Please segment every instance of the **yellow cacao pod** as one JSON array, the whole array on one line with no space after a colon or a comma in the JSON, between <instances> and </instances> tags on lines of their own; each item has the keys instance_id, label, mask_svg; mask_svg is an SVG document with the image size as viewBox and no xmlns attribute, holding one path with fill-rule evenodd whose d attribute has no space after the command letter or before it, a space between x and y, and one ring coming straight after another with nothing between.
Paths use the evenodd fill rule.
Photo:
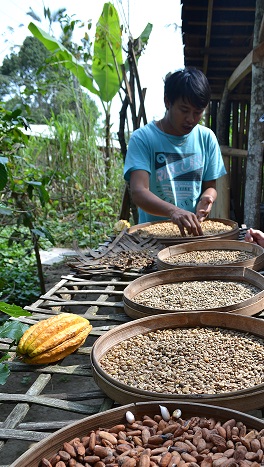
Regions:
<instances>
[{"instance_id":1,"label":"yellow cacao pod","mask_svg":"<svg viewBox=\"0 0 264 467\"><path fill-rule=\"evenodd\" d=\"M41 321L33 325L25 331L18 344L17 349L17 354L22 358L25 363L32 364L42 364L55 362L71 354L81 346L92 329L92 326L87 319L71 313L62 313Z\"/></svg>"},{"instance_id":2,"label":"yellow cacao pod","mask_svg":"<svg viewBox=\"0 0 264 467\"><path fill-rule=\"evenodd\" d=\"M116 233L120 232L124 229L126 228L126 229L130 228L130 223L126 220L120 219L122 220L120 220L114 224L114 232Z\"/></svg>"}]
</instances>

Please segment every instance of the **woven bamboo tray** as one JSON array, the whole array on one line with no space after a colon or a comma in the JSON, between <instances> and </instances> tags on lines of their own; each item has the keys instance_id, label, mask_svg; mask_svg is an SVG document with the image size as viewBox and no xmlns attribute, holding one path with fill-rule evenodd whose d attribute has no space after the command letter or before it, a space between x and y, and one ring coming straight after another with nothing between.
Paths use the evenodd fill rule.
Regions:
<instances>
[{"instance_id":1,"label":"woven bamboo tray","mask_svg":"<svg viewBox=\"0 0 264 467\"><path fill-rule=\"evenodd\" d=\"M151 315L172 312L187 312L191 309L180 309L174 308L168 309L160 308L153 302L152 306L148 306L136 303L135 298L139 293L163 284L176 284L177 282L196 281L222 281L243 282L257 287L261 290L252 297L239 303L223 306L211 308L211 311L231 312L250 316L254 316L264 309L264 277L259 273L248 268L233 266L228 267L222 266L214 267L206 266L192 268L188 267L182 267L155 272L136 279L129 284L124 290L123 299L125 313L129 316L134 319L142 318ZM207 311L207 309L196 309L190 311ZM203 296L206 298L206 285Z\"/></svg>"},{"instance_id":2,"label":"woven bamboo tray","mask_svg":"<svg viewBox=\"0 0 264 467\"><path fill-rule=\"evenodd\" d=\"M231 226L231 230L211 235L195 236L187 236L183 237L179 236L164 236L152 235L156 240L165 245L172 245L181 243L197 241L207 239L228 239L230 240L239 238L239 228L237 222L227 219L215 218L207 219L213 222L220 222L227 226ZM129 234L133 234L137 233L144 238L151 238L153 237L145 233L140 230L153 225L162 224L171 224L171 221L159 221L157 222L149 222L135 225L129 228L128 231Z\"/></svg>"},{"instance_id":3,"label":"woven bamboo tray","mask_svg":"<svg viewBox=\"0 0 264 467\"><path fill-rule=\"evenodd\" d=\"M165 248L157 253L157 266L158 270L169 269L180 266L185 267L196 267L202 265L198 263L191 265L187 265L183 263L173 262L171 261L171 257L178 255L178 259L180 262L180 255L184 253L205 251L220 250L230 250L248 253L254 255L254 258L246 259L242 261L230 262L226 262L224 266L240 266L249 268L254 270L259 271L264 267L264 250L261 246L243 241L233 240L225 240L220 239L216 240L203 240L196 242L183 243L179 245L176 245ZM206 264L210 266L210 263Z\"/></svg>"},{"instance_id":4,"label":"woven bamboo tray","mask_svg":"<svg viewBox=\"0 0 264 467\"><path fill-rule=\"evenodd\" d=\"M59 430L55 433L31 448L16 460L10 467L38 467L43 456L48 459L60 449L62 448L63 443L71 440L76 437L81 437L86 435L91 431L101 427L108 428L112 426L125 423L126 419L125 415L127 411L132 412L138 421L145 415L153 418L156 414L160 415L160 405L165 405L171 414L177 408L181 410L183 419L187 419L198 416L199 417L214 418L223 423L231 419L242 422L248 429L255 429L259 431L264 428L264 421L250 415L247 415L237 411L209 405L201 405L197 403L168 402L160 401L158 402L134 403L126 405L122 407L109 410L93 416L87 417L66 427Z\"/></svg>"},{"instance_id":5,"label":"woven bamboo tray","mask_svg":"<svg viewBox=\"0 0 264 467\"><path fill-rule=\"evenodd\" d=\"M174 313L149 317L136 320L131 323L120 325L116 329L109 331L98 339L93 346L91 356L92 369L94 378L98 386L112 399L121 404L136 402L142 402L160 400L175 402L175 406L179 402L197 402L201 404L210 404L245 411L251 410L262 407L264 403L264 383L250 388L229 392L214 394L181 394L161 393L144 390L127 385L109 375L100 365L100 361L108 351L122 342L130 339L135 336L157 330L194 327L218 327L235 330L256 335L264 339L264 322L257 318L226 313L216 312L190 312L188 313Z\"/></svg>"}]
</instances>

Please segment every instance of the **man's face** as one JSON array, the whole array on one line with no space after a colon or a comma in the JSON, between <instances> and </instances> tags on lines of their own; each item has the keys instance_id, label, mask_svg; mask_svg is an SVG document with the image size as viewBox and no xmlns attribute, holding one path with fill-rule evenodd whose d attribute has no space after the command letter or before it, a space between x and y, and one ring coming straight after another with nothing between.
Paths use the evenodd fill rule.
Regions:
<instances>
[{"instance_id":1,"label":"man's face","mask_svg":"<svg viewBox=\"0 0 264 467\"><path fill-rule=\"evenodd\" d=\"M185 101L181 98L174 102L174 104L170 104L169 102L165 102L167 107L167 112L166 119L168 119L171 127L173 128L173 134L178 136L182 136L190 133L193 128L198 124L201 118L205 108L199 109L193 106L187 101Z\"/></svg>"}]
</instances>

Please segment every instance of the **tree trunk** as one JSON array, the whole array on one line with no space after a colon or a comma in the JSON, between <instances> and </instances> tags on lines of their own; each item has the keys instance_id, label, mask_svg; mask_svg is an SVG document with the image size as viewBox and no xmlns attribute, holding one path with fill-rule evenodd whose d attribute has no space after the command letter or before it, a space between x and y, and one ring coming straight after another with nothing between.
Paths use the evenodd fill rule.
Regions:
<instances>
[{"instance_id":1,"label":"tree trunk","mask_svg":"<svg viewBox=\"0 0 264 467\"><path fill-rule=\"evenodd\" d=\"M110 118L111 118L109 110L107 109L106 115L105 130L105 135L106 145L104 155L105 170L106 180L106 184L108 187L110 179L111 159L111 150L112 152L111 145L111 137Z\"/></svg>"},{"instance_id":2,"label":"tree trunk","mask_svg":"<svg viewBox=\"0 0 264 467\"><path fill-rule=\"evenodd\" d=\"M245 193L244 212L244 223L249 227L260 228L260 204L261 194L262 174L263 152L264 126L259 120L264 111L263 97L264 89L264 70L263 63L253 60L252 67L252 81L251 108L249 132L248 153L246 173ZM254 33L254 38L253 49L259 44L259 33L264 11L264 7L263 0L256 0L256 9Z\"/></svg>"},{"instance_id":3,"label":"tree trunk","mask_svg":"<svg viewBox=\"0 0 264 467\"><path fill-rule=\"evenodd\" d=\"M134 49L134 42L129 39L128 48L128 58L130 77L128 82L126 78L125 72L123 69L124 76L124 80L126 91L126 98L122 106L120 113L120 122L118 136L124 161L125 163L126 151L126 147L124 127L127 115L127 107L130 106L131 115L133 127L133 131L140 127L141 118L143 120L144 126L147 122L146 114L144 104L146 89L141 89L140 81L138 72L136 59ZM130 220L130 214L132 214L133 220L136 225L138 222L138 211L133 201L130 193L129 184L125 185L120 214L120 219ZM135 88L135 80L136 82L140 105L139 110L137 115Z\"/></svg>"}]
</instances>

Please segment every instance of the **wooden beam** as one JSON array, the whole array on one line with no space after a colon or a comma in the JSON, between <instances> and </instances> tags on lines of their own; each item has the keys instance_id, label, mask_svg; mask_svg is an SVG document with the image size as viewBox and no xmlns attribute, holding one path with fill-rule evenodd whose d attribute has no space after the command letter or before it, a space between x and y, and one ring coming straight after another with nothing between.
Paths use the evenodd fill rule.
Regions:
<instances>
[{"instance_id":1,"label":"wooden beam","mask_svg":"<svg viewBox=\"0 0 264 467\"><path fill-rule=\"evenodd\" d=\"M216 58L216 56L212 57L211 55L210 60L210 70L212 67L212 62L217 64L219 61L226 63L226 62L234 64L234 62L239 64L241 61L241 57L234 57L220 56ZM186 53L185 58L188 60L192 60L201 61L202 56L188 55ZM234 70L234 66L232 66L231 69Z\"/></svg>"},{"instance_id":2,"label":"wooden beam","mask_svg":"<svg viewBox=\"0 0 264 467\"><path fill-rule=\"evenodd\" d=\"M264 42L262 42L249 53L242 61L232 74L228 82L228 90L230 91L234 89L237 85L245 76L251 72L252 63L258 63L263 61L264 59Z\"/></svg>"},{"instance_id":3,"label":"wooden beam","mask_svg":"<svg viewBox=\"0 0 264 467\"><path fill-rule=\"evenodd\" d=\"M239 65L234 71L230 77L228 81L228 90L230 91L234 89L237 85L245 76L251 72L252 61L253 55L253 51L251 51L242 61Z\"/></svg>"},{"instance_id":4,"label":"wooden beam","mask_svg":"<svg viewBox=\"0 0 264 467\"><path fill-rule=\"evenodd\" d=\"M220 72L224 73L226 71L230 71L231 74L234 69L234 67L232 66L221 66L219 63L219 66L210 66L210 73L217 72L215 71L222 73ZM220 76L222 75L218 76L212 76L216 79L220 78L218 79L224 78L224 76Z\"/></svg>"},{"instance_id":5,"label":"wooden beam","mask_svg":"<svg viewBox=\"0 0 264 467\"><path fill-rule=\"evenodd\" d=\"M220 47L222 46L216 47L199 47L199 45L194 45L196 46L185 46L186 52L190 53L195 54L199 53L201 55L208 54L212 55L221 56L225 55L228 60L228 58L233 59L233 55L238 56L245 55L246 52L251 50L251 47Z\"/></svg>"},{"instance_id":6,"label":"wooden beam","mask_svg":"<svg viewBox=\"0 0 264 467\"><path fill-rule=\"evenodd\" d=\"M214 27L220 26L227 27L233 27L248 26L252 27L252 21L239 21L235 22L231 21L230 22L226 21L221 21L217 22L217 20L214 24ZM188 21L188 26L206 26L206 21L199 21L191 20L193 21Z\"/></svg>"},{"instance_id":7,"label":"wooden beam","mask_svg":"<svg viewBox=\"0 0 264 467\"><path fill-rule=\"evenodd\" d=\"M230 101L235 101L244 102L249 104L251 99L251 94L236 94L230 93L228 99ZM222 97L222 93L214 93L214 91L211 95L211 100L213 101L215 100L220 101Z\"/></svg>"},{"instance_id":8,"label":"wooden beam","mask_svg":"<svg viewBox=\"0 0 264 467\"><path fill-rule=\"evenodd\" d=\"M230 34L222 34L224 35L212 33L211 36L211 38L216 40L229 39L231 38ZM248 34L244 34L241 33L237 34L236 34L235 38L238 42L238 40L248 39ZM198 32L195 35L195 39L203 39L205 35ZM184 41L184 36L183 39Z\"/></svg>"},{"instance_id":9,"label":"wooden beam","mask_svg":"<svg viewBox=\"0 0 264 467\"><path fill-rule=\"evenodd\" d=\"M259 32L259 38L258 36L259 43L263 42L264 40L264 14L263 16Z\"/></svg>"},{"instance_id":10,"label":"wooden beam","mask_svg":"<svg viewBox=\"0 0 264 467\"><path fill-rule=\"evenodd\" d=\"M216 11L233 11L231 12L238 11L251 11L255 12L255 6L250 7L250 6L241 7L237 6L225 6L223 7L219 6L215 6L214 9ZM185 10L198 11L205 11L207 10L207 6L199 6L193 5L189 6L187 5L185 6L184 4L184 8Z\"/></svg>"},{"instance_id":11,"label":"wooden beam","mask_svg":"<svg viewBox=\"0 0 264 467\"><path fill-rule=\"evenodd\" d=\"M211 35L212 22L213 4L213 0L208 0L208 4L207 21L206 35L205 44L205 49L208 49L210 45ZM208 65L208 53L205 53L204 57L203 68L203 72L206 76L207 73Z\"/></svg>"},{"instance_id":12,"label":"wooden beam","mask_svg":"<svg viewBox=\"0 0 264 467\"><path fill-rule=\"evenodd\" d=\"M220 145L221 152L223 156L228 156L242 157L247 157L248 153L248 151L247 150L234 148L228 146L222 145Z\"/></svg>"},{"instance_id":13,"label":"wooden beam","mask_svg":"<svg viewBox=\"0 0 264 467\"><path fill-rule=\"evenodd\" d=\"M253 49L253 54L252 63L258 63L263 62L264 58L264 41L258 45L258 46Z\"/></svg>"}]
</instances>

